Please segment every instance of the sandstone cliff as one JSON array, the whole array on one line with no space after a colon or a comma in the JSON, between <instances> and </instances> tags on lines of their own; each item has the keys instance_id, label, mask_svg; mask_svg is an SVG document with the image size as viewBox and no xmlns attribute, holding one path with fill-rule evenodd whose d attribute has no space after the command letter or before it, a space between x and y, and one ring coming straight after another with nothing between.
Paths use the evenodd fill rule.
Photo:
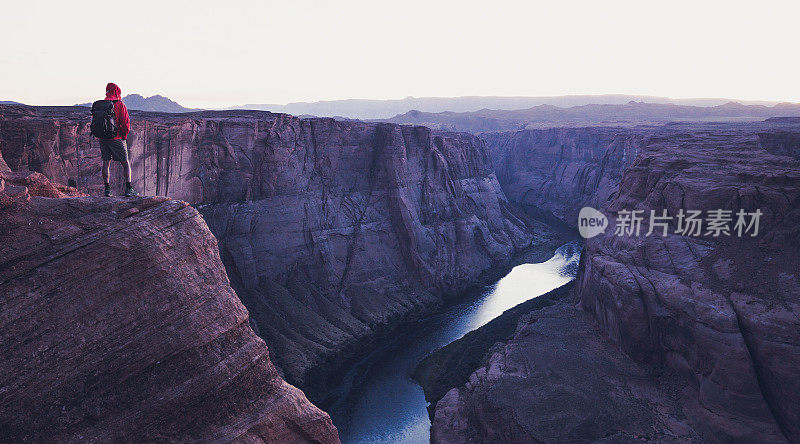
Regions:
<instances>
[{"instance_id":1,"label":"sandstone cliff","mask_svg":"<svg viewBox=\"0 0 800 444\"><path fill-rule=\"evenodd\" d=\"M165 198L99 199L88 197L71 188L50 183L41 174L28 172L0 172L0 346L4 357L0 362L0 441L69 442L162 441L338 442L337 434L327 414L314 407L299 390L283 381L270 361L265 343L248 327L248 313L231 288L218 254L216 241L197 211L183 202Z\"/></svg>"},{"instance_id":2,"label":"sandstone cliff","mask_svg":"<svg viewBox=\"0 0 800 444\"><path fill-rule=\"evenodd\" d=\"M800 441L800 381L795 370L800 364L800 256L800 163L792 158L769 155L758 147L756 134L746 126L718 126L695 130L688 138L682 135L657 141L625 172L618 196L606 206L610 213L622 209L666 209L673 215L681 208L707 211L712 209L762 211L758 236L692 237L681 236L617 237L610 231L586 242L584 268L577 282L583 308L593 314L603 332L639 361L660 363L684 373L696 384L700 406L694 413L698 427L712 434L729 432L732 438L759 438L772 434Z\"/></svg>"},{"instance_id":3,"label":"sandstone cliff","mask_svg":"<svg viewBox=\"0 0 800 444\"><path fill-rule=\"evenodd\" d=\"M636 157L647 139L648 130L640 129L599 127L595 128L557 128L499 133L487 133L480 136L486 141L500 183L509 201L535 216L548 220L554 219L575 228L579 210L584 206L599 207L616 191L623 171Z\"/></svg>"},{"instance_id":4,"label":"sandstone cliff","mask_svg":"<svg viewBox=\"0 0 800 444\"><path fill-rule=\"evenodd\" d=\"M288 380L314 393L324 391L327 375L386 326L440 305L445 298L489 279L491 274L509 264L514 254L532 243L531 230L506 200L494 174L484 142L472 135L432 132L426 128L359 122L338 122L331 119L303 119L265 112L227 111L173 115L132 112L133 129L129 138L135 187L147 194L168 195L195 204L220 242L220 251L233 287L250 311L254 328L263 336ZM89 140L85 110L73 108L0 107L0 150L11 169L34 169L63 184L71 181L94 194L100 192L99 151Z\"/></svg>"},{"instance_id":5,"label":"sandstone cliff","mask_svg":"<svg viewBox=\"0 0 800 444\"><path fill-rule=\"evenodd\" d=\"M799 440L800 389L795 371L800 353L800 281L800 163L791 157L770 154L764 140L792 140L784 135L797 133L800 125L788 121L740 124L669 125L646 130L637 157L623 173L619 187L601 207L607 214L623 209L662 210L675 215L679 209L763 211L758 237L751 237L615 236L613 228L586 242L574 294L553 305L535 309L520 320L513 338L501 341L485 355L466 381L451 378L452 387L435 406L432 435L439 442L599 440L786 442ZM462 361L443 350L426 367L439 360ZM574 202L555 201L554 208L573 208ZM441 386L443 374L435 372L427 378ZM450 350L469 349L467 344L449 346Z\"/></svg>"}]
</instances>

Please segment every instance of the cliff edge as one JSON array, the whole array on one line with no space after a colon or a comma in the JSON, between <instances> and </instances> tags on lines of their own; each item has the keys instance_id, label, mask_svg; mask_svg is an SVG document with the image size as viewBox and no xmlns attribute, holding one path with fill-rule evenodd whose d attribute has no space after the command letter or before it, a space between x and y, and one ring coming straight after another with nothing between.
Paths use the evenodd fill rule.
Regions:
<instances>
[{"instance_id":1,"label":"cliff edge","mask_svg":"<svg viewBox=\"0 0 800 444\"><path fill-rule=\"evenodd\" d=\"M156 441L338 442L337 433L327 414L313 406L301 391L282 380L270 360L266 344L248 326L248 313L230 286L217 249L217 243L197 211L184 202L164 198L102 199L87 197L72 188L54 184L38 173L0 171L0 346L4 357L0 362L0 440L77 442Z\"/></svg>"}]
</instances>

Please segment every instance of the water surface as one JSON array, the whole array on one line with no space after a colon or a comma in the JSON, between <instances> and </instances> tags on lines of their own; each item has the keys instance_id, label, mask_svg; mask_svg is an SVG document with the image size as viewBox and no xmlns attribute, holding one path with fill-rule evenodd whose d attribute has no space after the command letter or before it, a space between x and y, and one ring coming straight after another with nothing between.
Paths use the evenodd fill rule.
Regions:
<instances>
[{"instance_id":1,"label":"water surface","mask_svg":"<svg viewBox=\"0 0 800 444\"><path fill-rule=\"evenodd\" d=\"M551 259L545 262L518 265L475 300L450 307L440 314L424 320L395 339L393 344L366 357L347 373L340 398L328 409L344 443L429 443L430 423L423 391L410 377L416 365L432 351L449 343L487 323L508 309L563 285L575 277L581 245L577 242L571 242L559 248Z\"/></svg>"}]
</instances>

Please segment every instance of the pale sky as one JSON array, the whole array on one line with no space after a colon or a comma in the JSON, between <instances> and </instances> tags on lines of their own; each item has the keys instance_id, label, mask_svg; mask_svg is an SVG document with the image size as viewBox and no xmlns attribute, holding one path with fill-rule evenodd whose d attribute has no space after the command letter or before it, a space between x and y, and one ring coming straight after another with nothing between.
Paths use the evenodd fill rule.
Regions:
<instances>
[{"instance_id":1,"label":"pale sky","mask_svg":"<svg viewBox=\"0 0 800 444\"><path fill-rule=\"evenodd\" d=\"M800 102L800 68L798 26L800 1L666 1L432 1L240 1L236 0L150 1L24 1L4 2L0 9L0 100L14 100L36 105L87 102L101 98L106 82L116 81L125 93L162 94L188 107L218 107L248 103L279 103L351 98L391 99L407 97L484 95L541 96L576 94L643 94L678 98L713 97Z\"/></svg>"}]
</instances>

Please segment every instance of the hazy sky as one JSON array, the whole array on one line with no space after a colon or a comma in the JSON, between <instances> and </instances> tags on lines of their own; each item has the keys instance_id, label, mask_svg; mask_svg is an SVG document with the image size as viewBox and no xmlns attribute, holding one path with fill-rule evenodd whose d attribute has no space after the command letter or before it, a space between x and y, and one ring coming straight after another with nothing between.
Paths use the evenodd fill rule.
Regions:
<instances>
[{"instance_id":1,"label":"hazy sky","mask_svg":"<svg viewBox=\"0 0 800 444\"><path fill-rule=\"evenodd\" d=\"M71 104L99 99L108 80L119 83L124 93L163 94L186 106L195 107L350 98L401 98L406 96L541 95L626 93L679 97L719 97L800 102L800 65L797 28L800 2L604 1L399 1L239 1L235 0L149 1L26 1L4 2L0 9L0 100L16 100L31 104Z\"/></svg>"}]
</instances>

